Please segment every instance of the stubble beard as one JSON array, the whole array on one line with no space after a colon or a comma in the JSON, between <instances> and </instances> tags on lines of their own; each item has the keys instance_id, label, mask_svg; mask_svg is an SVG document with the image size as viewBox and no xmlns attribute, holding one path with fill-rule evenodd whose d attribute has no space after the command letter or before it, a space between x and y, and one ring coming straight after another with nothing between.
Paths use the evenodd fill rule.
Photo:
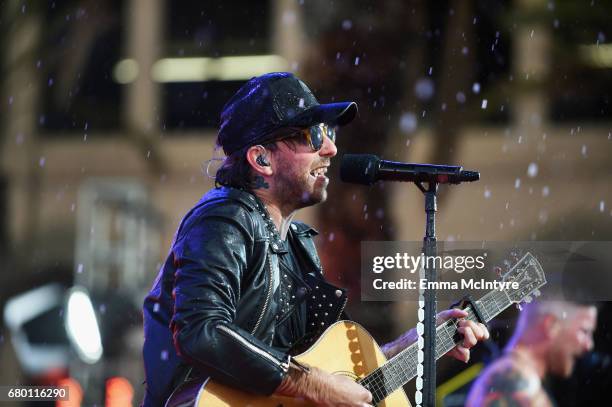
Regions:
<instances>
[{"instance_id":1,"label":"stubble beard","mask_svg":"<svg viewBox=\"0 0 612 407\"><path fill-rule=\"evenodd\" d=\"M277 187L277 196L282 206L289 211L293 211L302 208L315 205L324 202L327 198L327 183L320 185L315 181L314 185L311 183L309 174L295 174L291 173L284 168L276 183Z\"/></svg>"}]
</instances>

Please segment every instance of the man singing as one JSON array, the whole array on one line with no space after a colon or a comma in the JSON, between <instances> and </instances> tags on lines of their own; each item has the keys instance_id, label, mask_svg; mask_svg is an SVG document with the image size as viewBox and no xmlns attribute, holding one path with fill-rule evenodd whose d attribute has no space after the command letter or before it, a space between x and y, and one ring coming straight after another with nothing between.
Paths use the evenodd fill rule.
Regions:
<instances>
[{"instance_id":1,"label":"man singing","mask_svg":"<svg viewBox=\"0 0 612 407\"><path fill-rule=\"evenodd\" d=\"M271 73L249 80L229 101L223 109L217 143L227 156L216 175L217 187L207 192L182 220L169 254L144 305L145 333L144 355L147 385L144 406L162 406L175 387L188 377L207 377L242 390L264 395L275 394L304 398L317 405L336 406L367 406L373 398L368 390L349 378L329 374L315 367L305 367L290 357L311 344L329 325L344 317L345 291L326 282L313 240L317 232L303 223L292 221L297 210L326 201L330 159L336 155L336 128L352 121L358 111L354 102L320 104L305 84L290 73ZM461 319L458 326L465 339L449 353L467 363L470 348L490 335L484 325ZM415 341L416 335L413 329L381 348L387 357L391 357ZM455 309L439 313L440 320L466 317L466 312Z\"/></svg>"}]
</instances>

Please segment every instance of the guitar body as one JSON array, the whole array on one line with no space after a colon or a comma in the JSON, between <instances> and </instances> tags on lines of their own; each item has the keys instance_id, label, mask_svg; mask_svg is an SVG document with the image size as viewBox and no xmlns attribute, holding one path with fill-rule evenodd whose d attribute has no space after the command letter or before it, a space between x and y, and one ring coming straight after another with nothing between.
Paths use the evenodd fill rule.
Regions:
<instances>
[{"instance_id":1,"label":"guitar body","mask_svg":"<svg viewBox=\"0 0 612 407\"><path fill-rule=\"evenodd\" d=\"M339 321L329 327L312 347L294 358L310 366L315 366L332 374L346 376L356 380L360 379L386 362L386 358L373 338L361 325L350 321ZM274 396L267 397L247 393L209 380L204 383L186 383L184 387L176 390L167 402L166 407L185 407L189 406L204 407L278 407L311 406L312 404L304 400L286 397ZM403 389L401 387L377 405L379 406L394 407L412 407Z\"/></svg>"}]
</instances>

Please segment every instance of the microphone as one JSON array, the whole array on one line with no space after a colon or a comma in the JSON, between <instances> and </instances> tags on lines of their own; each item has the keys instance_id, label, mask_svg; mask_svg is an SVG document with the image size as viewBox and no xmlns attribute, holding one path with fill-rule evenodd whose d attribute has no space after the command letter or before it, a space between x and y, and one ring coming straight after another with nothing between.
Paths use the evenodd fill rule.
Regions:
<instances>
[{"instance_id":1,"label":"microphone","mask_svg":"<svg viewBox=\"0 0 612 407\"><path fill-rule=\"evenodd\" d=\"M426 182L443 184L447 183L456 184L463 182L470 182L479 180L480 176L479 172L473 171L464 171L461 166L422 164L406 163L382 160L378 156L369 154L345 154L342 159L340 171L340 179L345 182L368 185L373 185L377 180L388 181L417 182Z\"/></svg>"}]
</instances>

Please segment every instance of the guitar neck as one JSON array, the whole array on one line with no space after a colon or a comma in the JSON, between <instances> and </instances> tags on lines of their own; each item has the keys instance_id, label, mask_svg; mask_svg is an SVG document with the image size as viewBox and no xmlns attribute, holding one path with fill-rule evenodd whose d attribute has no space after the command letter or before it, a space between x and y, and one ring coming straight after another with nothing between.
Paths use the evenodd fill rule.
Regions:
<instances>
[{"instance_id":1,"label":"guitar neck","mask_svg":"<svg viewBox=\"0 0 612 407\"><path fill-rule=\"evenodd\" d=\"M361 380L360 384L369 389L373 396L373 404L378 403L417 375L418 357L419 350L418 343L414 343L396 355L383 365ZM493 290L474 302L484 318L488 322L510 306L512 302L505 291ZM436 359L438 359L449 351L461 340L461 336L457 331L456 320L449 320L439 325L436 330ZM469 306L463 309L468 313L467 319L478 322L475 311Z\"/></svg>"}]
</instances>

